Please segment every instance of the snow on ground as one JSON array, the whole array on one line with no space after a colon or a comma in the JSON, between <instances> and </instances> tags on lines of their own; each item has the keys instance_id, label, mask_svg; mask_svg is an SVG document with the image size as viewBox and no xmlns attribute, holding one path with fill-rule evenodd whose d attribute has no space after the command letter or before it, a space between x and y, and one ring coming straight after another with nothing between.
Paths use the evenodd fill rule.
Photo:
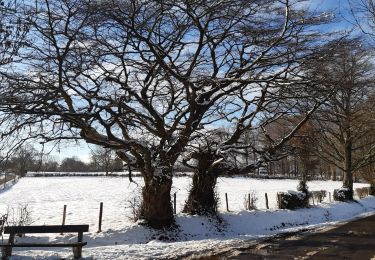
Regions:
<instances>
[{"instance_id":1,"label":"snow on ground","mask_svg":"<svg viewBox=\"0 0 375 260\"><path fill-rule=\"evenodd\" d=\"M82 250L87 259L162 259L188 255L195 252L203 252L209 248L221 248L235 245L244 240L250 240L259 237L297 229L333 223L337 221L346 220L367 212L375 212L375 197L370 197L362 200L358 203L329 203L328 196L323 204L307 209L302 209L294 211L284 210L276 210L276 192L296 189L297 180L264 180L245 178L219 178L218 183L218 195L224 202L224 194L228 193L230 212L225 212L225 202L220 205L221 216L224 222L220 224L215 221L202 217L185 215L180 212L186 199L191 179L187 177L174 178L173 190L177 195L177 213L176 221L180 228L179 232L168 232L164 234L148 229L141 225L134 224L128 217L132 215L129 202L134 200L139 193L142 183L142 178L134 178L137 183L130 183L128 179L123 177L27 177L19 180L17 184L0 192L0 214L5 212L9 208L15 209L21 205L27 205L31 212L34 225L48 225L61 224L63 205L67 205L67 217L66 224L90 224L90 232L84 235L84 239L89 244ZM30 250L26 248L15 249L15 256L11 259L56 259L72 257L71 249L45 248L41 250ZM34 241L59 241L76 240L76 234L44 234L25 237L21 240ZM341 182L325 181L313 181L308 183L310 190L326 190L333 193L333 189L341 187ZM258 198L257 205L260 210L256 211L244 211L244 196L252 191L256 192ZM96 233L100 202L104 202L104 207L102 233ZM176 242L163 242L159 240L162 236L177 237ZM264 192L268 192L270 210L265 210ZM355 188L365 186L364 184L355 184Z\"/></svg>"}]
</instances>

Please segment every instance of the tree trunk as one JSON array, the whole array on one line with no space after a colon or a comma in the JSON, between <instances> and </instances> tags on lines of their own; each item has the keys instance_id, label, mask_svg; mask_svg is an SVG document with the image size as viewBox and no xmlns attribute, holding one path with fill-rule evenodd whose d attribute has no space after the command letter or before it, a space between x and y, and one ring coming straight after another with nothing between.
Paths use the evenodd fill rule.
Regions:
<instances>
[{"instance_id":1,"label":"tree trunk","mask_svg":"<svg viewBox=\"0 0 375 260\"><path fill-rule=\"evenodd\" d=\"M216 214L217 210L217 200L215 192L215 189L217 177L214 172L198 172L198 171L194 173L193 178L192 186L190 190L189 195L184 207L183 212L193 215L197 214L198 215L209 215Z\"/></svg>"},{"instance_id":2,"label":"tree trunk","mask_svg":"<svg viewBox=\"0 0 375 260\"><path fill-rule=\"evenodd\" d=\"M217 172L217 168L214 164L215 159L215 155L208 152L200 152L197 157L198 162L198 166L193 176L192 186L190 190L189 195L184 207L183 212L194 215L194 214L201 215L209 215L216 214L217 210L217 200L215 192L215 188L218 174Z\"/></svg>"},{"instance_id":3,"label":"tree trunk","mask_svg":"<svg viewBox=\"0 0 375 260\"><path fill-rule=\"evenodd\" d=\"M331 180L336 181L337 179L336 172L336 168L331 168L331 171L332 175Z\"/></svg>"},{"instance_id":4,"label":"tree trunk","mask_svg":"<svg viewBox=\"0 0 375 260\"><path fill-rule=\"evenodd\" d=\"M170 227L174 223L173 210L172 206L170 193L172 184L172 180L171 175L168 174L166 175L162 173L160 176L154 176L150 178L145 176L145 185L142 190L143 201L141 207L141 218L145 220L147 225L154 228L159 228Z\"/></svg>"},{"instance_id":5,"label":"tree trunk","mask_svg":"<svg viewBox=\"0 0 375 260\"><path fill-rule=\"evenodd\" d=\"M369 190L369 195L375 196L375 184L371 184Z\"/></svg>"},{"instance_id":6,"label":"tree trunk","mask_svg":"<svg viewBox=\"0 0 375 260\"><path fill-rule=\"evenodd\" d=\"M352 163L352 144L350 140L348 140L345 144L345 161L344 170L343 183L343 187L349 189L350 193L349 192L349 197L345 199L352 200L353 198L353 182Z\"/></svg>"}]
</instances>

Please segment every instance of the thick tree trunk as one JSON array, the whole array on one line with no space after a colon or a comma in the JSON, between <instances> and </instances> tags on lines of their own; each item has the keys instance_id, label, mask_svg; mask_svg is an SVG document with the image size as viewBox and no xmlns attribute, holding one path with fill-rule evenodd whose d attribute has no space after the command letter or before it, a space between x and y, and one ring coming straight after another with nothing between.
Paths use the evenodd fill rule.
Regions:
<instances>
[{"instance_id":1,"label":"thick tree trunk","mask_svg":"<svg viewBox=\"0 0 375 260\"><path fill-rule=\"evenodd\" d=\"M193 176L193 180L191 189L187 200L184 207L183 212L194 215L209 215L216 214L217 210L217 200L215 192L215 189L217 177L214 172L195 172Z\"/></svg>"},{"instance_id":2,"label":"thick tree trunk","mask_svg":"<svg viewBox=\"0 0 375 260\"><path fill-rule=\"evenodd\" d=\"M375 196L375 184L371 184L369 190L369 195Z\"/></svg>"},{"instance_id":3,"label":"thick tree trunk","mask_svg":"<svg viewBox=\"0 0 375 260\"><path fill-rule=\"evenodd\" d=\"M215 155L209 152L202 152L197 155L198 165L197 169L194 174L193 179L192 186L190 190L189 195L184 207L183 212L194 215L194 214L201 215L209 215L216 214L217 210L217 200L215 192L215 188L218 174L217 171L217 165L213 165L215 160Z\"/></svg>"},{"instance_id":4,"label":"thick tree trunk","mask_svg":"<svg viewBox=\"0 0 375 260\"><path fill-rule=\"evenodd\" d=\"M170 191L171 193L172 180L171 175L167 174L162 174L159 176L155 176L155 175L151 178L145 177L145 185L142 190L142 194L143 198L141 212L141 218L145 220L147 225L154 228L159 228L170 227L174 223L173 210L171 200Z\"/></svg>"},{"instance_id":5,"label":"thick tree trunk","mask_svg":"<svg viewBox=\"0 0 375 260\"><path fill-rule=\"evenodd\" d=\"M350 140L349 139L345 145L345 162L344 169L343 184L343 188L345 188L349 189L349 197L345 199L352 200L353 198L353 181L352 162L352 144Z\"/></svg>"}]
</instances>

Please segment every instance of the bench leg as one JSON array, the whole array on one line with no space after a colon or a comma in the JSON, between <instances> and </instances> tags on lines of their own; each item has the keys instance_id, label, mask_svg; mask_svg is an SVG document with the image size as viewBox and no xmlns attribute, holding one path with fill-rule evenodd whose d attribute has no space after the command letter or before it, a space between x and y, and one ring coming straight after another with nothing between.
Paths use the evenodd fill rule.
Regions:
<instances>
[{"instance_id":1,"label":"bench leg","mask_svg":"<svg viewBox=\"0 0 375 260\"><path fill-rule=\"evenodd\" d=\"M4 247L2 247L2 259L8 259L12 254L12 247L11 245L15 244L14 243L15 234L10 234L9 236L8 243L11 246Z\"/></svg>"},{"instance_id":2,"label":"bench leg","mask_svg":"<svg viewBox=\"0 0 375 260\"><path fill-rule=\"evenodd\" d=\"M77 247L73 247L73 254L75 259L83 258L82 257L82 246L75 246Z\"/></svg>"},{"instance_id":3,"label":"bench leg","mask_svg":"<svg viewBox=\"0 0 375 260\"><path fill-rule=\"evenodd\" d=\"M12 253L12 247L2 247L1 250L1 260L8 260Z\"/></svg>"}]
</instances>

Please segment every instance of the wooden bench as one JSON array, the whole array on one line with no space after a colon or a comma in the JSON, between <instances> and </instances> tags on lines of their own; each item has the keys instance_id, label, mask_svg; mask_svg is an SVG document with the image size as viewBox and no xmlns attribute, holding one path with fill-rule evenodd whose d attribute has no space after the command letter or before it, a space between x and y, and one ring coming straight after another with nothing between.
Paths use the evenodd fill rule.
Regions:
<instances>
[{"instance_id":1,"label":"wooden bench","mask_svg":"<svg viewBox=\"0 0 375 260\"><path fill-rule=\"evenodd\" d=\"M88 232L89 228L89 225L52 225L50 226L12 226L4 228L4 234L9 234L8 244L1 244L0 246L2 249L2 260L8 259L11 256L13 247L72 247L75 260L82 257L82 247L88 243L83 241L83 232ZM14 244L15 234L41 233L75 233L78 232L78 241L74 243L20 243Z\"/></svg>"}]
</instances>

